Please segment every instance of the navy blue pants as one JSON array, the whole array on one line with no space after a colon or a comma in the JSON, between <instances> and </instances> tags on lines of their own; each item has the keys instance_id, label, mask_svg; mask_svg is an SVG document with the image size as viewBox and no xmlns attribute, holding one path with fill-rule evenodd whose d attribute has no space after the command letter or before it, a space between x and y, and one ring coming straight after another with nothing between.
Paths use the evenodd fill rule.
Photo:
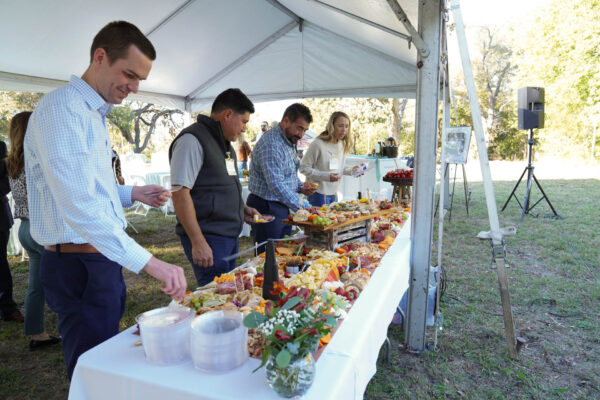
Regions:
<instances>
[{"instance_id":1,"label":"navy blue pants","mask_svg":"<svg viewBox=\"0 0 600 400\"><path fill-rule=\"evenodd\" d=\"M308 198L307 199L312 206L320 207L325 204L330 204L334 202L337 202L337 195L324 195L316 192L312 195L308 196Z\"/></svg>"},{"instance_id":2,"label":"navy blue pants","mask_svg":"<svg viewBox=\"0 0 600 400\"><path fill-rule=\"evenodd\" d=\"M237 237L235 238L209 234L203 234L213 253L213 261L214 263L212 267L203 267L198 265L193 262L191 241L187 235L181 235L180 240L185 253L192 266L199 286L203 286L213 281L215 277L233 270L236 266L236 259L224 262L223 258L229 256L238 252L239 241Z\"/></svg>"},{"instance_id":3,"label":"navy blue pants","mask_svg":"<svg viewBox=\"0 0 600 400\"><path fill-rule=\"evenodd\" d=\"M68 378L70 379L78 358L81 354L115 335L119 332L119 321L124 312L126 296L126 287L123 279L121 266L100 254L83 254L57 253L45 250L41 258L41 279L47 304L58 315L58 328L62 338L62 344Z\"/></svg>"},{"instance_id":4,"label":"navy blue pants","mask_svg":"<svg viewBox=\"0 0 600 400\"><path fill-rule=\"evenodd\" d=\"M252 225L253 240L257 243L261 243L268 239L279 239L291 234L292 226L283 224L281 221L288 218L289 212L289 208L282 203L275 201L269 201L253 194L250 194L247 199L246 204L247 206L255 208L262 214L275 216L273 222ZM260 253L264 251L265 246L261 246L257 251Z\"/></svg>"}]
</instances>

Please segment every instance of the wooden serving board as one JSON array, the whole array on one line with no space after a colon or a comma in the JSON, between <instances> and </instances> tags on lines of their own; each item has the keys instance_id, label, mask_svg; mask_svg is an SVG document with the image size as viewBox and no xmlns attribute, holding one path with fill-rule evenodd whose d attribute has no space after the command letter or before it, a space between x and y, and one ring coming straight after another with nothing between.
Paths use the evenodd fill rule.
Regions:
<instances>
[{"instance_id":1,"label":"wooden serving board","mask_svg":"<svg viewBox=\"0 0 600 400\"><path fill-rule=\"evenodd\" d=\"M343 222L329 225L325 226L316 225L311 222L307 221L303 222L296 222L288 220L283 220L283 224L296 225L305 228L316 230L327 231L336 230L344 227L348 225L367 220L387 215L392 213L397 210L393 209L381 210L375 213L365 215L361 215Z\"/></svg>"}]
</instances>

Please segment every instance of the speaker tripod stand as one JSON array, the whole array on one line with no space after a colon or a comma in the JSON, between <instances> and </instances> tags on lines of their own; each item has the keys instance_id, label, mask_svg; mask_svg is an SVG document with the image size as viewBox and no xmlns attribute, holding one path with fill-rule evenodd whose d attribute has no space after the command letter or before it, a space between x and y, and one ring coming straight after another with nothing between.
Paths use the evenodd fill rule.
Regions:
<instances>
[{"instance_id":1,"label":"speaker tripod stand","mask_svg":"<svg viewBox=\"0 0 600 400\"><path fill-rule=\"evenodd\" d=\"M522 210L520 221L523 221L524 215L527 214L543 200L545 199L554 214L553 218L559 219L562 218L556 211L550 201L550 200L544 191L541 185L534 174L534 167L532 161L532 149L534 141L533 138L533 129L529 129L528 150L528 163L501 210L503 212L513 196ZM518 187L527 172L527 183L526 192L523 204L522 205L515 193ZM535 183L542 194L542 197L531 206L529 206L530 202L530 197L532 182L532 178Z\"/></svg>"}]
</instances>

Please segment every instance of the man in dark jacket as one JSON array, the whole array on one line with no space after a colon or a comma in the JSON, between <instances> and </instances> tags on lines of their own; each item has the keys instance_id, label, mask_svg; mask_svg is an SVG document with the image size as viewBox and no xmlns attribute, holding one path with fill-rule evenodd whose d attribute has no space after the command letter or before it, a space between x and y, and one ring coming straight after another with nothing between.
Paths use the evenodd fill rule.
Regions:
<instances>
[{"instance_id":1,"label":"man in dark jacket","mask_svg":"<svg viewBox=\"0 0 600 400\"><path fill-rule=\"evenodd\" d=\"M13 220L8 200L6 195L10 192L9 180L8 179L5 160L7 153L7 145L2 141L0 141L0 311L2 318L6 321L24 322L24 318L22 314L18 309L13 297L13 283L9 265L7 258L7 247L10 235L10 229L13 224Z\"/></svg>"},{"instance_id":2,"label":"man in dark jacket","mask_svg":"<svg viewBox=\"0 0 600 400\"><path fill-rule=\"evenodd\" d=\"M178 222L176 228L186 255L193 267L199 286L205 285L221 274L231 271L235 266L235 260L226 261L222 258L238 253L238 238L243 226L243 222L253 223L254 215L261 216L256 210L245 205L242 196L242 190L238 175L236 153L231 145L245 129L254 107L251 101L238 89L228 89L217 96L212 106L210 117L199 115L196 123L185 128L174 140L169 150L169 157L171 169L172 198Z\"/></svg>"}]
</instances>

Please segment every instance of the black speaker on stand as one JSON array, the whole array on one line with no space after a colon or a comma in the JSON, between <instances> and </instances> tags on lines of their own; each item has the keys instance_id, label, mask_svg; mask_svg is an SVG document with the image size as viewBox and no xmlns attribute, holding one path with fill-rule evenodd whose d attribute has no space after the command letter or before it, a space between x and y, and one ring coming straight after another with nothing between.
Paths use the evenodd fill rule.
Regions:
<instances>
[{"instance_id":1,"label":"black speaker on stand","mask_svg":"<svg viewBox=\"0 0 600 400\"><path fill-rule=\"evenodd\" d=\"M538 87L526 87L518 89L518 129L523 130L529 130L528 149L528 163L512 191L501 210L502 213L513 196L522 209L521 218L521 222L526 214L527 214L538 204L545 199L554 214L553 217L558 219L563 218L557 213L534 174L534 167L532 161L532 153L534 141L533 136L533 129L539 129L544 127L544 111L545 93L544 88ZM527 185L526 192L523 204L520 202L515 193L525 174L527 172ZM532 178L535 183L543 196L530 207L530 197Z\"/></svg>"}]
</instances>

